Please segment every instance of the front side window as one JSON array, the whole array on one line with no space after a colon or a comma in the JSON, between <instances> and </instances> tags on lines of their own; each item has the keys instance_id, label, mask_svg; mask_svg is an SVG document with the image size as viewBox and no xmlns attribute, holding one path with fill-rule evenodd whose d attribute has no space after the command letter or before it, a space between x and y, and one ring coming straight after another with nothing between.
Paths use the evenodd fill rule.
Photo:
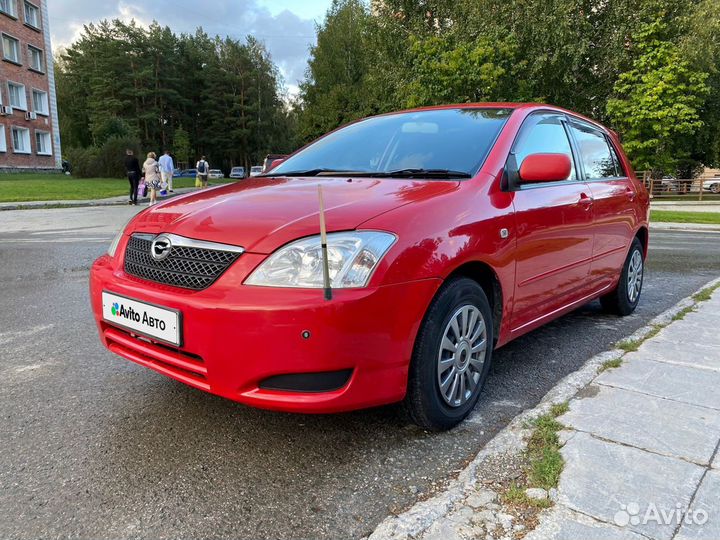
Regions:
<instances>
[{"instance_id":1,"label":"front side window","mask_svg":"<svg viewBox=\"0 0 720 540\"><path fill-rule=\"evenodd\" d=\"M49 132L45 132L35 131L36 143L36 151L38 155L52 155L51 144L51 140Z\"/></svg>"},{"instance_id":2,"label":"front side window","mask_svg":"<svg viewBox=\"0 0 720 540\"><path fill-rule=\"evenodd\" d=\"M585 174L588 179L595 179L610 178L620 176L607 141L604 134L595 129L585 125L573 123L572 128L573 133L578 145Z\"/></svg>"},{"instance_id":3,"label":"front side window","mask_svg":"<svg viewBox=\"0 0 720 540\"><path fill-rule=\"evenodd\" d=\"M442 176L463 178L473 176L482 164L511 113L512 109L468 108L407 112L368 118L340 129L315 142L270 171L271 176L291 175L302 176L302 171L321 171L330 174L338 172L369 176L412 176L417 178Z\"/></svg>"},{"instance_id":4,"label":"front side window","mask_svg":"<svg viewBox=\"0 0 720 540\"><path fill-rule=\"evenodd\" d=\"M3 12L14 17L17 15L16 10L15 4L16 0L0 0L0 12Z\"/></svg>"},{"instance_id":5,"label":"front side window","mask_svg":"<svg viewBox=\"0 0 720 540\"><path fill-rule=\"evenodd\" d=\"M14 108L22 110L27 110L27 101L26 96L25 89L24 85L20 85L15 83L8 82L9 104Z\"/></svg>"},{"instance_id":6,"label":"front side window","mask_svg":"<svg viewBox=\"0 0 720 540\"><path fill-rule=\"evenodd\" d=\"M30 67L36 71L43 72L44 70L43 51L37 48L30 46L28 46L29 53Z\"/></svg>"},{"instance_id":7,"label":"front side window","mask_svg":"<svg viewBox=\"0 0 720 540\"><path fill-rule=\"evenodd\" d=\"M29 2L24 2L25 19L25 23L37 29L41 28L40 27L40 20L39 11L38 7L34 5Z\"/></svg>"},{"instance_id":8,"label":"front side window","mask_svg":"<svg viewBox=\"0 0 720 540\"><path fill-rule=\"evenodd\" d=\"M573 157L570 143L564 126L559 116L544 116L539 119L531 117L531 122L537 122L524 131L515 146L514 152L518 170L528 155L539 153L567 154L573 164ZM567 180L573 180L577 179L574 163Z\"/></svg>"},{"instance_id":9,"label":"front side window","mask_svg":"<svg viewBox=\"0 0 720 540\"><path fill-rule=\"evenodd\" d=\"M3 34L2 39L3 55L4 59L17 63L20 63L20 49L18 40L7 35Z\"/></svg>"},{"instance_id":10,"label":"front side window","mask_svg":"<svg viewBox=\"0 0 720 540\"><path fill-rule=\"evenodd\" d=\"M30 145L30 134L29 129L16 127L12 127L12 131L13 149L15 153L21 153L28 154L31 152Z\"/></svg>"},{"instance_id":11,"label":"front side window","mask_svg":"<svg viewBox=\"0 0 720 540\"><path fill-rule=\"evenodd\" d=\"M45 115L49 115L48 94L45 92L37 90L32 90L33 100L33 110L39 114Z\"/></svg>"}]
</instances>

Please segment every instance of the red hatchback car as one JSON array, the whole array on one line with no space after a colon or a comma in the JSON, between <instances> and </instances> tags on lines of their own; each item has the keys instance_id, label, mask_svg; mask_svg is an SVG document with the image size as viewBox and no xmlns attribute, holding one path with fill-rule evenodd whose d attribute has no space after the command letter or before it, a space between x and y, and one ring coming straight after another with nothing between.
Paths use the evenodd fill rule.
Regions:
<instances>
[{"instance_id":1,"label":"red hatchback car","mask_svg":"<svg viewBox=\"0 0 720 540\"><path fill-rule=\"evenodd\" d=\"M465 419L476 403L490 368L492 350L594 299L616 314L629 315L639 303L648 241L649 196L634 175L615 134L595 122L559 108L535 104L460 104L374 116L342 127L296 152L263 176L177 198L145 210L134 217L92 267L90 283L93 310L103 344L114 353L194 387L256 407L304 413L331 413L402 401L412 420L428 429L446 429ZM327 227L326 244L321 243L321 218Z\"/></svg>"}]
</instances>

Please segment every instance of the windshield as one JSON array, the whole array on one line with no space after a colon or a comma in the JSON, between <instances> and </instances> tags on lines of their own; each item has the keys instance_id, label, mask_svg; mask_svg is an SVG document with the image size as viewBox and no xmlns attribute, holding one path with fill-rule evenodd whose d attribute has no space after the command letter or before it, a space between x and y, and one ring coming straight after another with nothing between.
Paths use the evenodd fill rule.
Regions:
<instances>
[{"instance_id":1,"label":"windshield","mask_svg":"<svg viewBox=\"0 0 720 540\"><path fill-rule=\"evenodd\" d=\"M498 135L513 109L470 108L466 109L448 109L408 112L368 118L340 129L313 143L271 170L269 176L295 176L341 173L353 173L370 176L437 175L460 178L473 176L484 161Z\"/></svg>"}]
</instances>

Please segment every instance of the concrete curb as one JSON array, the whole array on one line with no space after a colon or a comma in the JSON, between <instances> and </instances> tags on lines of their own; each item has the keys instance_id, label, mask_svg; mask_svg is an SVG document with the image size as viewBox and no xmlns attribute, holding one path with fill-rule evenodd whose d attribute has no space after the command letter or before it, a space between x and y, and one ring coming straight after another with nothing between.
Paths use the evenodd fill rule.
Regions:
<instances>
[{"instance_id":1,"label":"concrete curb","mask_svg":"<svg viewBox=\"0 0 720 540\"><path fill-rule=\"evenodd\" d=\"M402 514L388 517L380 523L367 540L406 540L417 537L427 531L435 521L448 515L453 510L453 505L466 497L468 492L472 491L478 482L476 473L482 462L494 456L510 454L518 454L524 450L531 430L527 428L529 421L549 412L552 405L565 402L573 397L598 376L598 370L606 361L620 358L627 353L620 349L611 349L590 358L581 368L562 379L545 395L537 406L518 415L485 446L444 492L440 493L425 501L418 502ZM654 318L647 324L622 340L641 340L655 330L656 325L666 325L672 322L674 316L681 311L698 303L690 295ZM716 278L701 287L698 291L720 283L720 278Z\"/></svg>"},{"instance_id":2,"label":"concrete curb","mask_svg":"<svg viewBox=\"0 0 720 540\"><path fill-rule=\"evenodd\" d=\"M11 211L24 210L47 209L69 208L90 207L115 206L128 206L128 202L96 200L98 201L58 201L54 202L48 201L29 202L9 203L2 203L0 206L0 211Z\"/></svg>"},{"instance_id":3,"label":"concrete curb","mask_svg":"<svg viewBox=\"0 0 720 540\"><path fill-rule=\"evenodd\" d=\"M6 203L0 203L0 211L29 210L38 209L92 207L115 206L128 206L128 200L126 196L120 196L103 199L87 200L68 200L46 201L26 201ZM159 201L164 201L179 196L198 191L199 188L179 188L173 193L159 199ZM143 202L148 202L149 198L143 198ZM209 188L218 186L217 184L208 186Z\"/></svg>"},{"instance_id":4,"label":"concrete curb","mask_svg":"<svg viewBox=\"0 0 720 540\"><path fill-rule=\"evenodd\" d=\"M720 225L710 224L677 223L667 222L650 222L650 230L677 230L689 232L711 232L720 231Z\"/></svg>"}]
</instances>

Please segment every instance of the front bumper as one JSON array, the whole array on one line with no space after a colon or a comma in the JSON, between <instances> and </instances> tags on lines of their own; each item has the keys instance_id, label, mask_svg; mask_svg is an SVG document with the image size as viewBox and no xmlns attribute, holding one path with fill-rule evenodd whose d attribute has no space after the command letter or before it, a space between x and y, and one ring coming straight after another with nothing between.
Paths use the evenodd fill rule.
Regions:
<instances>
[{"instance_id":1,"label":"front bumper","mask_svg":"<svg viewBox=\"0 0 720 540\"><path fill-rule=\"evenodd\" d=\"M90 289L93 312L103 344L114 353L199 389L256 407L303 413L331 413L375 406L400 401L405 396L409 363L416 334L425 312L441 281L432 279L372 288L335 290L332 301L324 301L322 290L288 289L244 286L241 282L265 256L246 253L207 290L191 291L138 280L113 265L118 263L105 255L95 262L90 272ZM102 290L181 311L183 344L179 349L139 337L102 319ZM328 391L286 391L261 387L262 381L290 374L338 372L351 370L349 378L343 387Z\"/></svg>"}]
</instances>

